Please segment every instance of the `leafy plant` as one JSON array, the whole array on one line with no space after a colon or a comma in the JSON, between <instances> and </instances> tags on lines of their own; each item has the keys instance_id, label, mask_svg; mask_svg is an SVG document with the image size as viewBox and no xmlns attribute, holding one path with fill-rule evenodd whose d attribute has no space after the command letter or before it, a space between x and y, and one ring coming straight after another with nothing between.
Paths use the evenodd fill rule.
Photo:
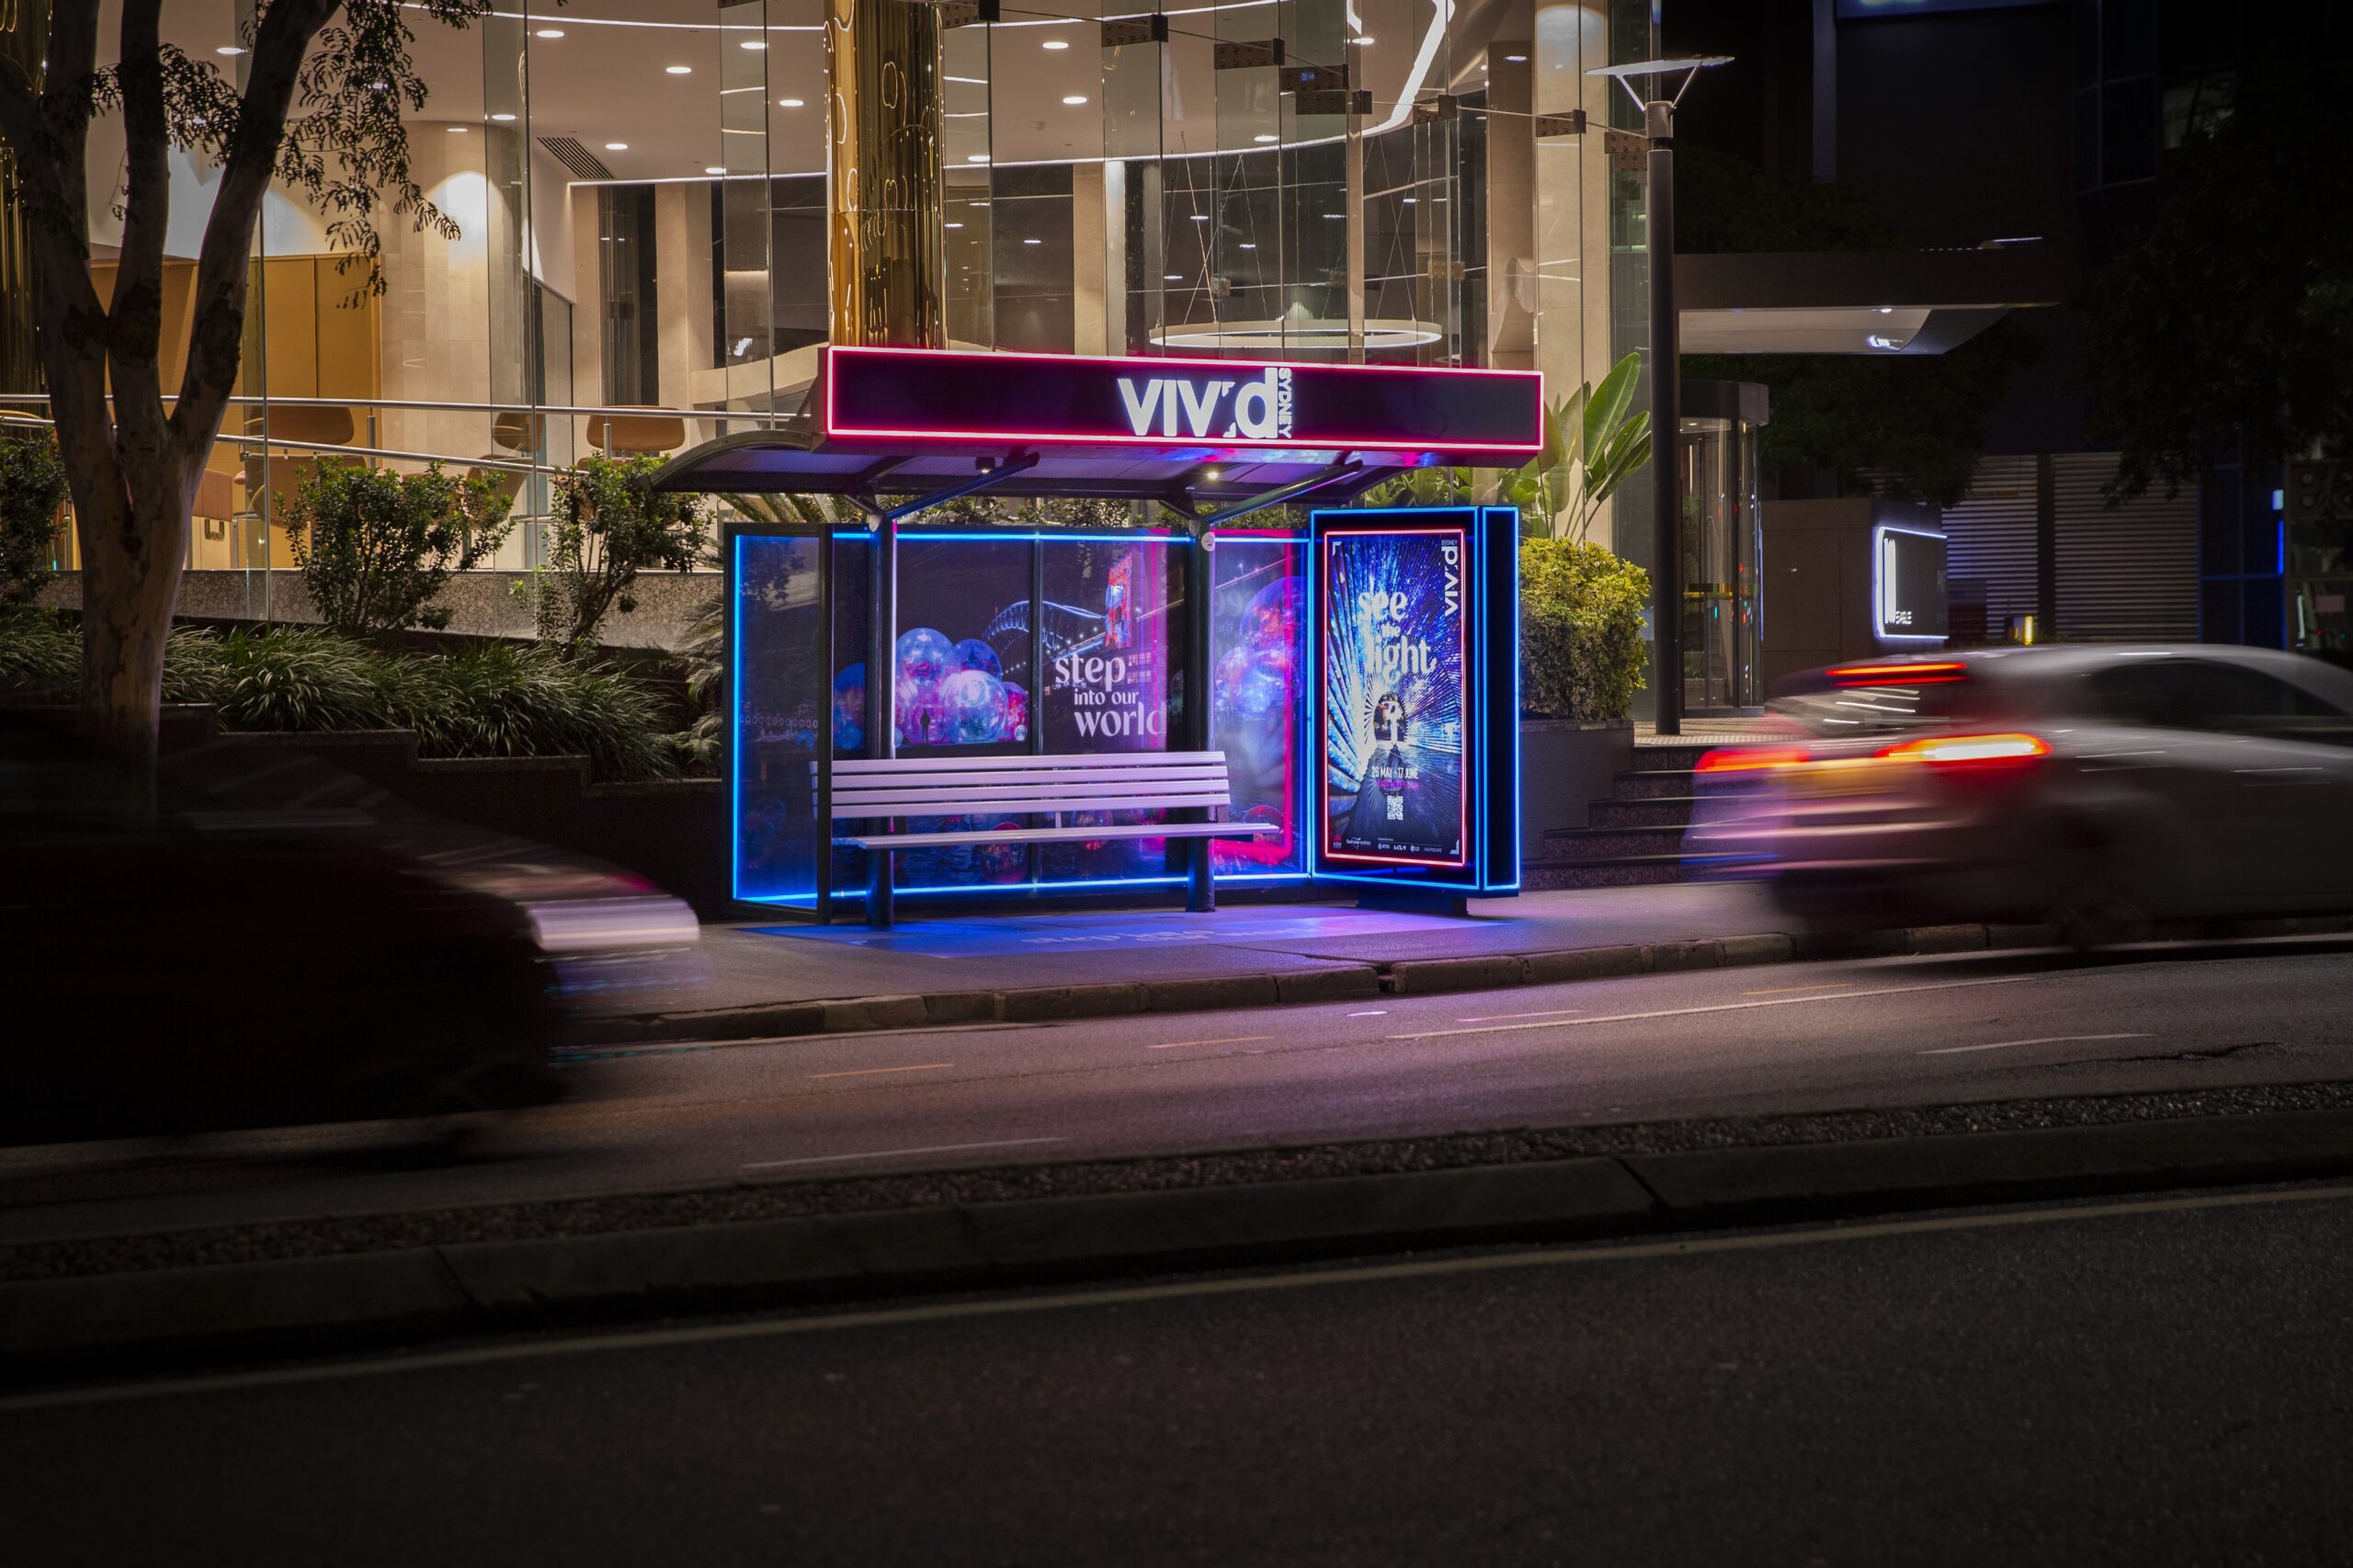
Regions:
<instances>
[{"instance_id":1,"label":"leafy plant","mask_svg":"<svg viewBox=\"0 0 2353 1568\"><path fill-rule=\"evenodd\" d=\"M1541 717L1595 722L1624 719L1631 713L1634 694L1644 686L1647 653L1641 629L1651 592L1647 573L1601 546L1577 540L1530 538L1520 543L1522 692L1526 710Z\"/></svg>"},{"instance_id":2,"label":"leafy plant","mask_svg":"<svg viewBox=\"0 0 2353 1568\"><path fill-rule=\"evenodd\" d=\"M544 649L490 643L462 653L401 660L390 695L399 721L418 730L422 755L452 756L586 756L600 778L632 779L671 777L677 771L659 699L646 685L620 671L562 658Z\"/></svg>"},{"instance_id":3,"label":"leafy plant","mask_svg":"<svg viewBox=\"0 0 2353 1568\"><path fill-rule=\"evenodd\" d=\"M320 630L277 627L259 630L235 630L213 640L220 663L216 700L222 726L231 730L328 732L394 727L398 721L385 703L376 655L365 647Z\"/></svg>"},{"instance_id":4,"label":"leafy plant","mask_svg":"<svg viewBox=\"0 0 2353 1568\"><path fill-rule=\"evenodd\" d=\"M0 439L0 610L28 603L51 577L59 513L67 493L67 478L54 436L46 430L31 435L14 435Z\"/></svg>"},{"instance_id":5,"label":"leafy plant","mask_svg":"<svg viewBox=\"0 0 2353 1568\"><path fill-rule=\"evenodd\" d=\"M286 509L291 554L326 628L347 635L421 626L437 631L448 627L452 611L433 604L453 572L469 570L494 553L513 527L509 501L488 478L449 476L437 461L422 474L406 475L349 463L324 462L313 467Z\"/></svg>"},{"instance_id":6,"label":"leafy plant","mask_svg":"<svg viewBox=\"0 0 2353 1568\"><path fill-rule=\"evenodd\" d=\"M50 611L21 608L0 613L0 691L66 697L72 693L79 677L81 645L77 630L65 617Z\"/></svg>"},{"instance_id":7,"label":"leafy plant","mask_svg":"<svg viewBox=\"0 0 2353 1568\"><path fill-rule=\"evenodd\" d=\"M1640 356L1630 352L1598 383L1583 383L1569 399L1546 409L1542 449L1527 464L1500 475L1494 492L1495 501L1518 507L1525 534L1584 542L1601 506L1650 460L1652 444L1648 412L1629 412L1640 369ZM1367 499L1375 506L1441 506L1469 504L1476 498L1475 475L1469 469L1436 467L1415 470L1373 488Z\"/></svg>"},{"instance_id":8,"label":"leafy plant","mask_svg":"<svg viewBox=\"0 0 2353 1568\"><path fill-rule=\"evenodd\" d=\"M664 463L660 457L585 459L576 468L557 476L548 543L549 562L517 586L530 606L541 642L573 658L594 647L597 631L609 612L631 613L637 606L631 590L642 572L653 569L688 571L703 553L706 521L699 497L653 490L651 477Z\"/></svg>"}]
</instances>

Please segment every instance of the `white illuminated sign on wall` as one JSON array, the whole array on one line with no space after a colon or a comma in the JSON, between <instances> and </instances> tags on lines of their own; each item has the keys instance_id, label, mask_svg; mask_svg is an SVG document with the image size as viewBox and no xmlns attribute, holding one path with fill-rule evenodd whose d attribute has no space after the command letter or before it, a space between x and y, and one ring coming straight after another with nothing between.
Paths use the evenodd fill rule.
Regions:
<instances>
[{"instance_id":1,"label":"white illuminated sign on wall","mask_svg":"<svg viewBox=\"0 0 2353 1568\"><path fill-rule=\"evenodd\" d=\"M1875 634L1881 642L1942 642L1948 634L1946 576L1947 545L1942 534L1881 523L1873 531L1873 619Z\"/></svg>"}]
</instances>

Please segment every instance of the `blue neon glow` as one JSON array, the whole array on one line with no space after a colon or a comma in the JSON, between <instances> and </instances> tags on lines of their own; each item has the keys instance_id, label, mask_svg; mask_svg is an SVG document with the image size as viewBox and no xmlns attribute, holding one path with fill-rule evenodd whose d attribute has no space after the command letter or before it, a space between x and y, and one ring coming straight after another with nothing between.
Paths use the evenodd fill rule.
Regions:
<instances>
[{"instance_id":1,"label":"blue neon glow","mask_svg":"<svg viewBox=\"0 0 2353 1568\"><path fill-rule=\"evenodd\" d=\"M1091 532L1066 531L1048 532L988 531L984 532L938 532L903 528L896 541L902 545L951 540L1005 542L1102 542L1123 543L1156 541L1176 544L1190 544L1196 541L1188 535L1170 531Z\"/></svg>"}]
</instances>

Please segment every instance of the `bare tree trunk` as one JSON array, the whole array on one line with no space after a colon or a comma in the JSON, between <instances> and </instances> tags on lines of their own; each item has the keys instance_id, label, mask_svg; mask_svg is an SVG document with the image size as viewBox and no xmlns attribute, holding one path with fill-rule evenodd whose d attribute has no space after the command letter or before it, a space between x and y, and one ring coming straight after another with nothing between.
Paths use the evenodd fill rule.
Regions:
<instances>
[{"instance_id":1,"label":"bare tree trunk","mask_svg":"<svg viewBox=\"0 0 2353 1568\"><path fill-rule=\"evenodd\" d=\"M145 457L128 484L103 485L108 504L97 508L76 504L83 575L83 676L79 707L85 732L142 773L151 772L157 750L165 652L186 553L198 466L168 450Z\"/></svg>"}]
</instances>

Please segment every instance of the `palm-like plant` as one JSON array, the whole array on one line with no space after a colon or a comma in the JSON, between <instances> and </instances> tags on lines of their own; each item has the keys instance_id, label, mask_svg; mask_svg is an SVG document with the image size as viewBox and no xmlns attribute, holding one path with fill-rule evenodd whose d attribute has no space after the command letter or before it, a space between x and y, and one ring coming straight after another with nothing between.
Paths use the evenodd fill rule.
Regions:
<instances>
[{"instance_id":1,"label":"palm-like plant","mask_svg":"<svg viewBox=\"0 0 2353 1568\"><path fill-rule=\"evenodd\" d=\"M1647 412L1629 413L1640 368L1638 354L1629 353L1597 384L1583 383L1569 398L1547 408L1542 449L1528 464L1502 474L1495 490L1495 500L1519 508L1527 534L1583 543L1601 506L1651 459L1652 434ZM1375 488L1367 498L1376 505L1445 506L1473 500L1472 472L1454 467L1414 470Z\"/></svg>"}]
</instances>

